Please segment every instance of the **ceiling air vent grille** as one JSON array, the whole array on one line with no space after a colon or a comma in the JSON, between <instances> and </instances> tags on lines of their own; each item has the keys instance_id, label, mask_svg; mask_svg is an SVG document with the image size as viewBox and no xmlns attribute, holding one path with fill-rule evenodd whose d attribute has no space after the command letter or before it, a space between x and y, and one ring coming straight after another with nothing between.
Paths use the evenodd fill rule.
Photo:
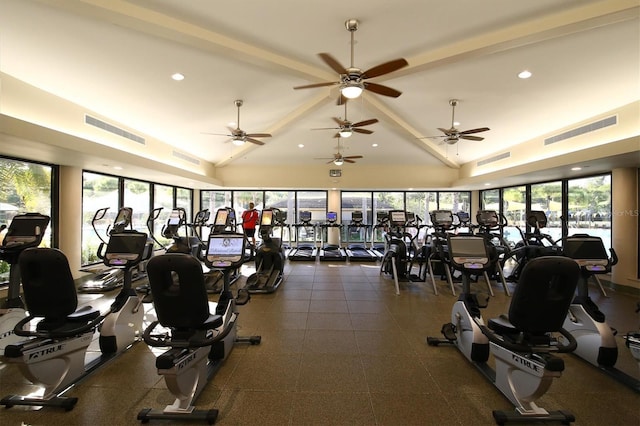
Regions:
<instances>
[{"instance_id":1,"label":"ceiling air vent grille","mask_svg":"<svg viewBox=\"0 0 640 426\"><path fill-rule=\"evenodd\" d=\"M497 161L508 158L510 158L510 152L506 152L477 162L477 166L481 166Z\"/></svg>"},{"instance_id":2,"label":"ceiling air vent grille","mask_svg":"<svg viewBox=\"0 0 640 426\"><path fill-rule=\"evenodd\" d=\"M587 133L617 124L617 116L613 116L591 123L569 131L560 134L546 139L544 141L544 146L549 145L555 143Z\"/></svg>"},{"instance_id":3,"label":"ceiling air vent grille","mask_svg":"<svg viewBox=\"0 0 640 426\"><path fill-rule=\"evenodd\" d=\"M200 160L198 160L198 159L185 154L174 150L173 152L173 156L180 159L191 163L196 165L200 165Z\"/></svg>"},{"instance_id":4,"label":"ceiling air vent grille","mask_svg":"<svg viewBox=\"0 0 640 426\"><path fill-rule=\"evenodd\" d=\"M147 143L143 137L139 136L120 128L96 118L85 114L85 123L92 126L96 127L111 133L119 136L133 141L140 144L144 145Z\"/></svg>"}]
</instances>

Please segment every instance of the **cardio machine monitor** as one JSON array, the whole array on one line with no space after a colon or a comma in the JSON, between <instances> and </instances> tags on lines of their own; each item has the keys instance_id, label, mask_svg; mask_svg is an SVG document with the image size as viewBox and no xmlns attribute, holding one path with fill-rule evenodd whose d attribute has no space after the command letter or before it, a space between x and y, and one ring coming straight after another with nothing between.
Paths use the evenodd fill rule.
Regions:
<instances>
[{"instance_id":1,"label":"cardio machine monitor","mask_svg":"<svg viewBox=\"0 0 640 426\"><path fill-rule=\"evenodd\" d=\"M229 211L225 209L221 209L217 210L214 222L214 226L226 226L227 224L228 219L229 215Z\"/></svg>"},{"instance_id":2,"label":"cardio machine monitor","mask_svg":"<svg viewBox=\"0 0 640 426\"><path fill-rule=\"evenodd\" d=\"M392 224L402 226L404 226L407 220L406 219L406 212L402 210L394 210L389 212L390 216L390 220Z\"/></svg>"},{"instance_id":3,"label":"cardio machine monitor","mask_svg":"<svg viewBox=\"0 0 640 426\"><path fill-rule=\"evenodd\" d=\"M537 211L531 211L527 213L527 223L532 227L537 228L541 228L546 227L547 223L547 217L544 211L540 211L536 210Z\"/></svg>"},{"instance_id":4,"label":"cardio machine monitor","mask_svg":"<svg viewBox=\"0 0 640 426\"><path fill-rule=\"evenodd\" d=\"M494 227L498 225L498 219L497 212L493 210L482 210L477 213L477 220L480 225L487 227Z\"/></svg>"},{"instance_id":5,"label":"cardio machine monitor","mask_svg":"<svg viewBox=\"0 0 640 426\"><path fill-rule=\"evenodd\" d=\"M273 210L263 210L262 212L260 226L268 226L272 225L273 219Z\"/></svg>"},{"instance_id":6,"label":"cardio machine monitor","mask_svg":"<svg viewBox=\"0 0 640 426\"><path fill-rule=\"evenodd\" d=\"M354 222L362 222L363 220L363 213L360 211L356 211L352 212L351 220Z\"/></svg>"},{"instance_id":7,"label":"cardio machine monitor","mask_svg":"<svg viewBox=\"0 0 640 426\"><path fill-rule=\"evenodd\" d=\"M453 222L453 217L451 211L447 210L436 210L431 213L432 217L432 222L437 225L444 226L450 226Z\"/></svg>"},{"instance_id":8,"label":"cardio machine monitor","mask_svg":"<svg viewBox=\"0 0 640 426\"><path fill-rule=\"evenodd\" d=\"M582 267L584 267L591 271L605 271L609 263L608 255L602 241L599 237L585 236L573 236L566 239L563 244L563 252L564 256L574 259Z\"/></svg>"},{"instance_id":9,"label":"cardio machine monitor","mask_svg":"<svg viewBox=\"0 0 640 426\"><path fill-rule=\"evenodd\" d=\"M209 265L213 267L228 267L241 261L244 255L245 243L244 245L245 240L243 234L218 234L216 235L210 235L207 250L206 260Z\"/></svg>"},{"instance_id":10,"label":"cardio machine monitor","mask_svg":"<svg viewBox=\"0 0 640 426\"><path fill-rule=\"evenodd\" d=\"M129 264L138 262L142 259L147 243L147 234L136 231L128 231L130 232L115 233L110 236L104 257L104 263L108 266L125 266Z\"/></svg>"},{"instance_id":11,"label":"cardio machine monitor","mask_svg":"<svg viewBox=\"0 0 640 426\"><path fill-rule=\"evenodd\" d=\"M310 211L300 211L299 216L300 223L301 222L307 222L307 223L311 221L312 215Z\"/></svg>"},{"instance_id":12,"label":"cardio machine monitor","mask_svg":"<svg viewBox=\"0 0 640 426\"><path fill-rule=\"evenodd\" d=\"M31 243L39 243L42 239L44 233L49 223L50 217L36 214L16 215L12 220L3 241L3 245L6 246L11 244L16 245L21 245Z\"/></svg>"},{"instance_id":13,"label":"cardio machine monitor","mask_svg":"<svg viewBox=\"0 0 640 426\"><path fill-rule=\"evenodd\" d=\"M176 226L180 225L181 219L180 215L180 211L176 210L173 210L168 220L168 225L171 226Z\"/></svg>"},{"instance_id":14,"label":"cardio machine monitor","mask_svg":"<svg viewBox=\"0 0 640 426\"><path fill-rule=\"evenodd\" d=\"M476 236L450 236L448 240L448 246L451 257L454 262L469 269L481 269L485 267L489 261L484 238Z\"/></svg>"},{"instance_id":15,"label":"cardio machine monitor","mask_svg":"<svg viewBox=\"0 0 640 426\"><path fill-rule=\"evenodd\" d=\"M337 212L327 212L326 217L326 221L330 223L333 223L337 221Z\"/></svg>"}]
</instances>

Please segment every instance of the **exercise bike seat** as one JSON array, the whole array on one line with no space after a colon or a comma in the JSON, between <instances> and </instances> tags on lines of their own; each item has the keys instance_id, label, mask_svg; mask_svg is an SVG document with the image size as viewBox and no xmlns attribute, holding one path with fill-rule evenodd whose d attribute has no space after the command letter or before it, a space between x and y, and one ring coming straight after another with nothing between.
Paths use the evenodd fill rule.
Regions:
<instances>
[{"instance_id":1,"label":"exercise bike seat","mask_svg":"<svg viewBox=\"0 0 640 426\"><path fill-rule=\"evenodd\" d=\"M44 318L38 322L36 329L40 337L58 337L71 336L74 332L81 333L86 331L86 325L100 319L100 312L88 305L78 309L76 287L67 258L60 250L49 248L29 248L23 252L19 259L19 266L21 271L22 283L25 300L29 313L29 319L40 317ZM34 334L27 331L17 331L16 334L26 336L33 336Z\"/></svg>"}]
</instances>

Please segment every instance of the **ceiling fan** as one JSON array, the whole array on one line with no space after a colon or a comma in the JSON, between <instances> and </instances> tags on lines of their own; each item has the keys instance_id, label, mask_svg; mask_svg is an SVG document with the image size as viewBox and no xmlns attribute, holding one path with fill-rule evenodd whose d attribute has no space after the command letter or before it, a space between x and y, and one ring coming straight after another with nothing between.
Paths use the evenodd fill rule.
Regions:
<instances>
[{"instance_id":1,"label":"ceiling fan","mask_svg":"<svg viewBox=\"0 0 640 426\"><path fill-rule=\"evenodd\" d=\"M365 71L354 66L354 33L358 28L359 21L355 19L350 19L345 22L345 27L351 34L351 60L350 67L346 68L339 63L334 57L327 53L320 53L319 56L328 66L340 75L340 81L334 82L326 82L294 87L294 89L302 89L336 85L340 85L341 96L337 103L342 104L341 97L349 99L358 98L364 89L384 96L397 97L401 95L401 92L390 87L366 81L371 78L376 77L393 72L408 65L408 62L403 58L392 60L376 66Z\"/></svg>"},{"instance_id":2,"label":"ceiling fan","mask_svg":"<svg viewBox=\"0 0 640 426\"><path fill-rule=\"evenodd\" d=\"M326 164L332 163L338 166L344 165L344 162L351 163L355 163L354 159L359 159L364 157L362 155L344 156L340 153L340 139L338 139L337 153L335 153L333 158L314 158L320 160L330 160Z\"/></svg>"},{"instance_id":3,"label":"ceiling fan","mask_svg":"<svg viewBox=\"0 0 640 426\"><path fill-rule=\"evenodd\" d=\"M205 133L205 134L232 137L231 142L235 145L240 146L247 142L253 143L259 145L264 145L264 142L254 138L270 137L273 135L266 133L247 133L243 130L240 129L240 108L243 104L243 100L235 100L234 103L238 110L237 115L236 128L234 129L231 127L227 127L232 134Z\"/></svg>"},{"instance_id":4,"label":"ceiling fan","mask_svg":"<svg viewBox=\"0 0 640 426\"><path fill-rule=\"evenodd\" d=\"M331 117L337 123L339 127L329 128L316 128L311 130L338 130L334 137L337 138L341 137L346 138L350 137L354 132L358 133L367 134L371 134L374 132L372 130L360 128L361 127L370 125L378 122L378 119L370 119L357 122L353 123L347 119L347 106L345 102L345 116L344 120L337 117Z\"/></svg>"},{"instance_id":5,"label":"ceiling fan","mask_svg":"<svg viewBox=\"0 0 640 426\"><path fill-rule=\"evenodd\" d=\"M477 141L482 141L484 137L474 136L470 134L491 130L487 127L477 128L463 131L459 131L455 126L455 108L459 101L456 99L452 99L448 101L452 108L452 116L451 127L448 129L438 128L444 135L424 137L425 138L443 138L443 143L450 145L456 144L461 139Z\"/></svg>"}]
</instances>

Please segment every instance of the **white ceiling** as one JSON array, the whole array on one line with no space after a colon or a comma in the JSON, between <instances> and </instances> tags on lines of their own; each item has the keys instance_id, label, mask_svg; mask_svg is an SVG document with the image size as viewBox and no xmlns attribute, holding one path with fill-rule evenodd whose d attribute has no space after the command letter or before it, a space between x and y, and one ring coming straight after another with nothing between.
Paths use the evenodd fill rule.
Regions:
<instances>
[{"instance_id":1,"label":"white ceiling","mask_svg":"<svg viewBox=\"0 0 640 426\"><path fill-rule=\"evenodd\" d=\"M332 157L336 147L335 131L312 128L335 127L331 117L344 117L344 107L335 105L337 88L292 89L297 86L339 79L316 54L327 51L345 66L349 66L350 34L343 25L347 19L358 18L354 65L364 69L401 57L409 62L408 68L371 80L404 92L396 99L368 93L348 105L348 118L353 122L376 117L380 122L367 127L375 132L371 135L356 134L344 141L344 155L364 155L358 164L385 164L460 165L640 99L640 23L638 2L629 0L445 1L426 0L276 1L144 0L1 0L0 5L0 71L1 71L220 166L237 165L319 164L315 157ZM437 128L451 126L451 98L460 99L455 115L461 130L489 126L483 142L461 141L456 148L438 144L438 139L417 139L440 134ZM240 127L249 133L273 133L264 146L234 147L227 138L203 133L227 133L226 125L236 119L235 99L243 99ZM528 68L534 76L527 80L517 79L517 73ZM169 78L175 71L185 74L185 80L177 83Z\"/></svg>"}]
</instances>

